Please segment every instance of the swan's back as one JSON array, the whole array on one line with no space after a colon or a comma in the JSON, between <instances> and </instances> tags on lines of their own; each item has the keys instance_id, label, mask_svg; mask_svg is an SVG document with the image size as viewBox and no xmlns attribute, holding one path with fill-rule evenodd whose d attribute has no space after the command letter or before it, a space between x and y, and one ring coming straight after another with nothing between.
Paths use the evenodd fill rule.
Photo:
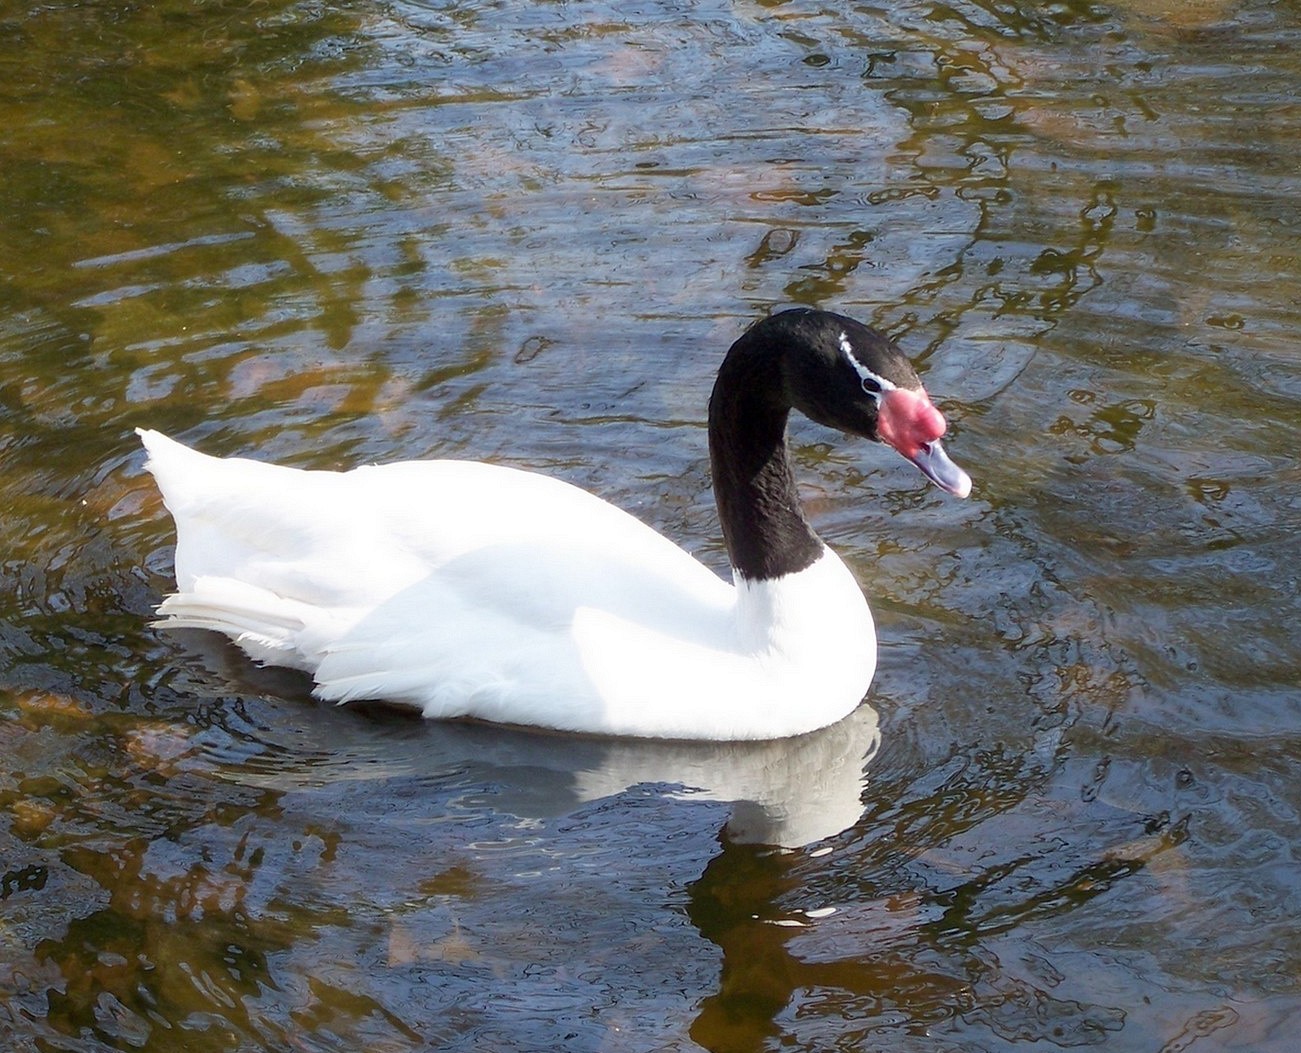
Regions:
<instances>
[{"instance_id":1,"label":"swan's back","mask_svg":"<svg viewBox=\"0 0 1301 1053\"><path fill-rule=\"evenodd\" d=\"M465 576L473 565L509 590L508 580L540 575L550 579L555 597L571 574L585 580L584 598L614 603L635 601L619 574L635 574L646 583L671 581L699 602L717 602L729 587L676 545L619 508L561 480L517 469L471 461L433 460L360 467L346 472L307 471L240 458L217 458L197 452L155 431L140 431L149 455L147 466L156 479L177 528L176 575L181 592L203 577L233 577L258 583L289 599L331 607L373 603L440 571Z\"/></svg>"}]
</instances>

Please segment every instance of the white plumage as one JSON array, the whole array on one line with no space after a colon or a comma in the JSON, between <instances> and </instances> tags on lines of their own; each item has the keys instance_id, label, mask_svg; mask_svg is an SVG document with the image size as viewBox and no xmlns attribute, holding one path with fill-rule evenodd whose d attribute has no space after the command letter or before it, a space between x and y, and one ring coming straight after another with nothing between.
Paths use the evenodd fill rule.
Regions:
<instances>
[{"instance_id":1,"label":"white plumage","mask_svg":"<svg viewBox=\"0 0 1301 1053\"><path fill-rule=\"evenodd\" d=\"M415 707L428 717L466 717L587 732L667 738L762 739L795 734L834 722L859 703L876 667L871 615L856 580L829 549L808 569L771 581L728 584L670 541L616 507L554 478L484 463L441 460L363 467L347 472L304 471L242 459L208 457L153 431L140 431L153 473L177 525L176 592L159 609L167 625L222 631L255 659L312 672L319 696L329 700L382 699Z\"/></svg>"}]
</instances>

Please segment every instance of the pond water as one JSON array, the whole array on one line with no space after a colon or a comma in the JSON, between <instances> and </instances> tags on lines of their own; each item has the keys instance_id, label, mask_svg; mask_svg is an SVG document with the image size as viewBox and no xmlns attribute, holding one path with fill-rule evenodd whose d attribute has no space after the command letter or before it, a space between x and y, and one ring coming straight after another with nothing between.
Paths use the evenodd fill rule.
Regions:
<instances>
[{"instance_id":1,"label":"pond water","mask_svg":"<svg viewBox=\"0 0 1301 1053\"><path fill-rule=\"evenodd\" d=\"M26 2L0 11L0 1038L12 1050L1050 1050L1292 1050L1301 1021L1300 471L1301 7L1290 0L904 0L895 4L575 2ZM151 629L150 613L171 585L172 533L130 429L155 426L210 450L321 468L432 455L481 458L553 472L626 507L725 570L705 458L704 401L722 351L750 320L793 303L843 310L896 336L953 422L949 450L976 480L970 501L948 499L897 458L801 423L792 430L810 517L859 576L877 615L882 655L869 704L837 728L793 742L739 747L606 742L420 721L312 702L301 680L255 668L213 639Z\"/></svg>"}]
</instances>

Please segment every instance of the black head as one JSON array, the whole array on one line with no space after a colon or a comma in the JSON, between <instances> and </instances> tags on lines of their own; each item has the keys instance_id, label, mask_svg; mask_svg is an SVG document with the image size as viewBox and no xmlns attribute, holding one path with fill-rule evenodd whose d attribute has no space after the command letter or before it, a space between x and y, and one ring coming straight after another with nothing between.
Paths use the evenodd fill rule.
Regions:
<instances>
[{"instance_id":1,"label":"black head","mask_svg":"<svg viewBox=\"0 0 1301 1053\"><path fill-rule=\"evenodd\" d=\"M947 457L939 440L946 430L946 421L931 402L911 362L886 335L842 315L817 310L797 309L778 313L758 323L747 335L783 347L783 377L789 404L819 424L889 444L944 490L964 498L970 491L970 478Z\"/></svg>"}]
</instances>

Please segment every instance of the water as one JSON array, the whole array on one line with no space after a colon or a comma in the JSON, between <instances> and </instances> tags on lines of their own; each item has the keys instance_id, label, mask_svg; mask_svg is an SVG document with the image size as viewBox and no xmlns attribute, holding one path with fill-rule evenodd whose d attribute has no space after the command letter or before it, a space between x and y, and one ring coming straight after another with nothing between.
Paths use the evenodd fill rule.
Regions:
<instances>
[{"instance_id":1,"label":"water","mask_svg":"<svg viewBox=\"0 0 1301 1053\"><path fill-rule=\"evenodd\" d=\"M0 1034L14 1050L813 1050L1291 1050L1301 1010L1297 880L1301 528L1298 165L1301 9L1281 0L1085 3L715 4L161 3L13 4L0 10L0 802ZM160 635L147 620L169 585L172 534L129 430L149 424L208 448L324 468L427 454L487 458L554 472L629 508L722 568L704 453L703 402L721 351L750 319L794 302L837 308L888 329L916 359L954 424L949 449L977 481L971 501L946 499L895 458L801 424L794 432L809 511L872 596L882 643L873 707L809 741L747 748L606 743L409 721L379 710L322 708L296 679L253 669L210 638Z\"/></svg>"}]
</instances>

